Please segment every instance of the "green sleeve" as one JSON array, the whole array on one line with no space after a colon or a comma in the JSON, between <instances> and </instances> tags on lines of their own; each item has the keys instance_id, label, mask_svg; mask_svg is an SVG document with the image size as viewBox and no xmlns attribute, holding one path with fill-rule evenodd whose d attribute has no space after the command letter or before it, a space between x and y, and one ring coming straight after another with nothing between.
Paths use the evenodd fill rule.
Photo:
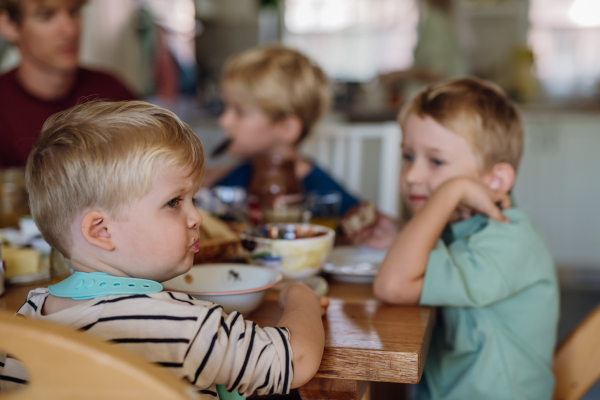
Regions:
<instances>
[{"instance_id":1,"label":"green sleeve","mask_svg":"<svg viewBox=\"0 0 600 400\"><path fill-rule=\"evenodd\" d=\"M421 305L464 307L483 307L510 296L509 286L501 272L501 266L497 259L498 254L482 251L475 251L467 246L455 245L451 251L440 239L435 248L431 251L426 270L420 302Z\"/></svg>"}]
</instances>

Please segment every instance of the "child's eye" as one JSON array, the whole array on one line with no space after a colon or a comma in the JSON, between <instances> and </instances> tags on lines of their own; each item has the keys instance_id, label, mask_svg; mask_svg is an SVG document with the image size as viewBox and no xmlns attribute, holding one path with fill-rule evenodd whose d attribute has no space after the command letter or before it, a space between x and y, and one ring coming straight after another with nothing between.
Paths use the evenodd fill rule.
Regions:
<instances>
[{"instance_id":1,"label":"child's eye","mask_svg":"<svg viewBox=\"0 0 600 400\"><path fill-rule=\"evenodd\" d=\"M244 113L244 111L239 107L233 107L232 109L234 113L237 117L243 117Z\"/></svg>"},{"instance_id":2,"label":"child's eye","mask_svg":"<svg viewBox=\"0 0 600 400\"><path fill-rule=\"evenodd\" d=\"M403 160L409 162L413 162L414 160L414 155L408 153L404 153L402 157L403 157Z\"/></svg>"},{"instance_id":3,"label":"child's eye","mask_svg":"<svg viewBox=\"0 0 600 400\"><path fill-rule=\"evenodd\" d=\"M192 203L195 207L196 206L199 204L199 199L195 198L192 198Z\"/></svg>"},{"instance_id":4,"label":"child's eye","mask_svg":"<svg viewBox=\"0 0 600 400\"><path fill-rule=\"evenodd\" d=\"M79 6L77 7L73 7L75 8L70 9L69 13L72 18L79 18L81 13L81 7Z\"/></svg>"},{"instance_id":5,"label":"child's eye","mask_svg":"<svg viewBox=\"0 0 600 400\"><path fill-rule=\"evenodd\" d=\"M431 159L431 163L436 166L440 166L444 164L445 164L445 162L441 160L437 159L433 158L435 159Z\"/></svg>"},{"instance_id":6,"label":"child's eye","mask_svg":"<svg viewBox=\"0 0 600 400\"><path fill-rule=\"evenodd\" d=\"M168 207L175 208L182 200L182 199L178 197L169 201L167 204Z\"/></svg>"},{"instance_id":7,"label":"child's eye","mask_svg":"<svg viewBox=\"0 0 600 400\"><path fill-rule=\"evenodd\" d=\"M37 13L37 18L42 21L48 21L53 17L54 13L52 10L44 10Z\"/></svg>"}]
</instances>

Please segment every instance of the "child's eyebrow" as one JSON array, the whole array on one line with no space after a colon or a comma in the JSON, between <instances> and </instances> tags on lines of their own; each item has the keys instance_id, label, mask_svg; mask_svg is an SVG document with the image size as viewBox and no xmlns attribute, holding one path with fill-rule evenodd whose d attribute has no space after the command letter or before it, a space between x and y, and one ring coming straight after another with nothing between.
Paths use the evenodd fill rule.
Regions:
<instances>
[{"instance_id":1,"label":"child's eyebrow","mask_svg":"<svg viewBox=\"0 0 600 400\"><path fill-rule=\"evenodd\" d=\"M425 151L424 152L428 154L441 155L446 154L446 150L442 147L430 146L427 147L425 147ZM401 151L408 151L413 150L415 149L411 146L401 144Z\"/></svg>"},{"instance_id":2,"label":"child's eyebrow","mask_svg":"<svg viewBox=\"0 0 600 400\"><path fill-rule=\"evenodd\" d=\"M439 147L430 147L426 148L426 150L427 153L438 154L444 154L446 153L443 148Z\"/></svg>"}]
</instances>

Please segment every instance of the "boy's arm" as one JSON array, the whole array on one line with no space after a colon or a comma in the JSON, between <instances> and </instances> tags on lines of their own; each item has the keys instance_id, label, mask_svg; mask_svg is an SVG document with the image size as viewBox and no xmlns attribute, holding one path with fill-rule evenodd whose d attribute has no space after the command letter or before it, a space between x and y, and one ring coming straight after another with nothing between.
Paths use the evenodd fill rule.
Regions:
<instances>
[{"instance_id":1,"label":"boy's arm","mask_svg":"<svg viewBox=\"0 0 600 400\"><path fill-rule=\"evenodd\" d=\"M282 317L278 323L278 327L285 327L290 331L293 356L294 375L290 387L294 388L304 385L316 374L320 364L324 347L324 330L321 317L322 307L319 300L310 287L300 283L294 283L285 287L280 294L280 303L284 308Z\"/></svg>"},{"instance_id":2,"label":"boy's arm","mask_svg":"<svg viewBox=\"0 0 600 400\"><path fill-rule=\"evenodd\" d=\"M441 185L398 235L381 265L374 282L374 292L376 297L385 302L396 304L418 304L421 294L425 272L429 258L429 254L434 247L444 228L455 211L461 207L474 210L487 215L491 218L500 221L508 221L496 205L499 201L504 209L510 207L510 201L506 193L491 190L478 181L473 179L460 177L452 179Z\"/></svg>"},{"instance_id":3,"label":"boy's arm","mask_svg":"<svg viewBox=\"0 0 600 400\"><path fill-rule=\"evenodd\" d=\"M235 166L231 165L225 165L227 166L222 166L206 169L204 179L202 183L202 187L210 188L218 181L226 176L234 170Z\"/></svg>"}]
</instances>

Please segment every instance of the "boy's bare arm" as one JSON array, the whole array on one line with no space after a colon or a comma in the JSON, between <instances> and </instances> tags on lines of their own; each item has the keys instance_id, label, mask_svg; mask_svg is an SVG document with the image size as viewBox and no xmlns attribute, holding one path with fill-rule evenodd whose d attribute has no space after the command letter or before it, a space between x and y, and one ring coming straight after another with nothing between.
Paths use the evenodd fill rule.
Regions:
<instances>
[{"instance_id":1,"label":"boy's bare arm","mask_svg":"<svg viewBox=\"0 0 600 400\"><path fill-rule=\"evenodd\" d=\"M235 167L231 165L225 165L227 166L222 166L210 168L206 170L204 179L202 183L202 187L209 188L213 186L216 182L223 178L232 171Z\"/></svg>"},{"instance_id":2,"label":"boy's bare arm","mask_svg":"<svg viewBox=\"0 0 600 400\"><path fill-rule=\"evenodd\" d=\"M507 222L506 218L496 206L499 201L503 209L510 207L510 200L507 194L499 191L493 191L477 180L462 177L449 180L440 186L397 236L378 272L374 282L374 292L377 298L388 303L399 304L417 304L420 299L425 272L431 250L434 248L445 226L455 212L464 209L470 209L487 215L494 220Z\"/></svg>"},{"instance_id":3,"label":"boy's bare arm","mask_svg":"<svg viewBox=\"0 0 600 400\"><path fill-rule=\"evenodd\" d=\"M291 343L293 354L294 375L290 387L295 388L307 383L316 373L320 364L324 347L324 330L321 317L322 311L322 304L309 286L299 283L294 283L284 287L280 295L280 303L284 307L283 314L277 326L288 328L291 334Z\"/></svg>"}]
</instances>

